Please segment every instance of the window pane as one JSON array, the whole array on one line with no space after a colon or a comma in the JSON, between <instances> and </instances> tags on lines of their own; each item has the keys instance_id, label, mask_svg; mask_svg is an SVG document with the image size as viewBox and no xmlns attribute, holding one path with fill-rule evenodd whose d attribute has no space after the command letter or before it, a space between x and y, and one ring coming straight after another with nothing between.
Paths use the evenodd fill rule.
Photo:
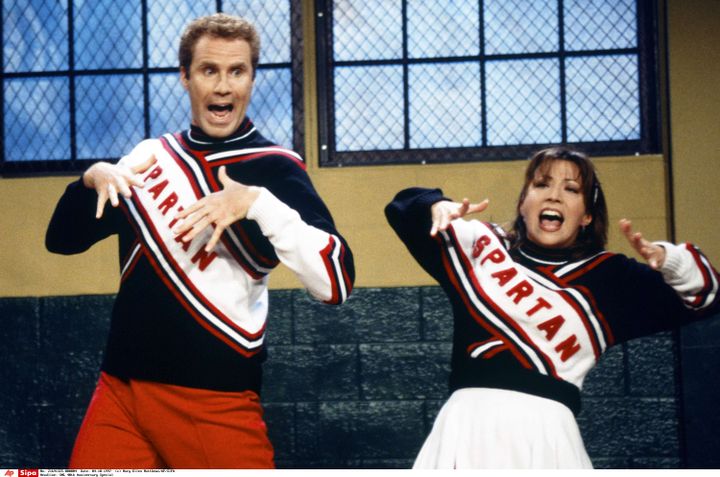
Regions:
<instances>
[{"instance_id":1,"label":"window pane","mask_svg":"<svg viewBox=\"0 0 720 477\"><path fill-rule=\"evenodd\" d=\"M216 0L174 0L170 2L161 0L148 0L148 63L150 67L177 67L179 63L178 58L178 50L180 37L186 25L197 17L215 13Z\"/></svg>"},{"instance_id":2,"label":"window pane","mask_svg":"<svg viewBox=\"0 0 720 477\"><path fill-rule=\"evenodd\" d=\"M69 87L67 78L28 78L26 79L6 79L4 85L4 134L5 160L10 161L43 160L56 160L69 159L71 155L70 146Z\"/></svg>"},{"instance_id":3,"label":"window pane","mask_svg":"<svg viewBox=\"0 0 720 477\"><path fill-rule=\"evenodd\" d=\"M402 68L398 66L371 66L367 67L335 68L335 98L336 102L335 121L337 143L335 148L342 151L384 149L401 149L404 145L403 92L403 75Z\"/></svg>"},{"instance_id":4,"label":"window pane","mask_svg":"<svg viewBox=\"0 0 720 477\"><path fill-rule=\"evenodd\" d=\"M478 55L480 51L479 44L479 11L477 2L449 2L441 0L409 0L407 8L408 22L408 57L417 58Z\"/></svg>"},{"instance_id":5,"label":"window pane","mask_svg":"<svg viewBox=\"0 0 720 477\"><path fill-rule=\"evenodd\" d=\"M467 63L412 65L409 71L410 93L410 146L414 148L430 148L472 146L482 145L480 70L478 62Z\"/></svg>"},{"instance_id":6,"label":"window pane","mask_svg":"<svg viewBox=\"0 0 720 477\"><path fill-rule=\"evenodd\" d=\"M638 67L636 58L629 55L622 56L584 57L568 59L566 67L567 87L567 108L568 140L574 141L632 140L640 138L640 112L638 81Z\"/></svg>"},{"instance_id":7,"label":"window pane","mask_svg":"<svg viewBox=\"0 0 720 477\"><path fill-rule=\"evenodd\" d=\"M633 48L637 46L637 36L636 25L637 21L636 6L636 0L566 0L564 5L565 13L565 48L570 51L598 49Z\"/></svg>"},{"instance_id":8,"label":"window pane","mask_svg":"<svg viewBox=\"0 0 720 477\"><path fill-rule=\"evenodd\" d=\"M292 108L291 73L288 68L278 68L274 69L259 69L254 88L253 96L248 109L248 115L253 121L264 136L273 141L288 148L292 148Z\"/></svg>"},{"instance_id":9,"label":"window pane","mask_svg":"<svg viewBox=\"0 0 720 477\"><path fill-rule=\"evenodd\" d=\"M290 43L290 3L286 0L240 0L230 1L226 0L223 4L225 12L245 17L254 23L261 38L261 48L260 63L287 63L291 62Z\"/></svg>"},{"instance_id":10,"label":"window pane","mask_svg":"<svg viewBox=\"0 0 720 477\"><path fill-rule=\"evenodd\" d=\"M67 57L68 53L67 0L48 2L33 1L29 3L21 0L4 0L3 5L3 45L4 67L6 72L50 71L58 69L68 69Z\"/></svg>"},{"instance_id":11,"label":"window pane","mask_svg":"<svg viewBox=\"0 0 720 477\"><path fill-rule=\"evenodd\" d=\"M487 77L487 125L489 145L552 143L561 141L560 95L559 90L559 64L557 60L515 60L488 62L486 71Z\"/></svg>"},{"instance_id":12,"label":"window pane","mask_svg":"<svg viewBox=\"0 0 720 477\"><path fill-rule=\"evenodd\" d=\"M557 51L558 47L558 11L557 0L535 0L531 2L524 0L486 0L484 13L485 39L486 54L506 54Z\"/></svg>"},{"instance_id":13,"label":"window pane","mask_svg":"<svg viewBox=\"0 0 720 477\"><path fill-rule=\"evenodd\" d=\"M398 1L391 2L384 0L335 0L333 14L333 43L334 59L338 61L390 59L402 58L402 3Z\"/></svg>"},{"instance_id":14,"label":"window pane","mask_svg":"<svg viewBox=\"0 0 720 477\"><path fill-rule=\"evenodd\" d=\"M149 93L150 127L151 137L157 137L163 134L187 129L190 125L191 115L189 96L182 86L178 72L171 73L150 74Z\"/></svg>"},{"instance_id":15,"label":"window pane","mask_svg":"<svg viewBox=\"0 0 720 477\"><path fill-rule=\"evenodd\" d=\"M77 153L79 159L112 158L119 157L129 152L135 144L141 141L144 135L143 100L142 75L117 75L115 76L94 76L80 77L76 79L77 123Z\"/></svg>"},{"instance_id":16,"label":"window pane","mask_svg":"<svg viewBox=\"0 0 720 477\"><path fill-rule=\"evenodd\" d=\"M74 0L75 10L74 28L75 40L75 65L76 69L138 68L142 66L142 52L141 7L140 1L124 1L120 2L87 0Z\"/></svg>"}]
</instances>

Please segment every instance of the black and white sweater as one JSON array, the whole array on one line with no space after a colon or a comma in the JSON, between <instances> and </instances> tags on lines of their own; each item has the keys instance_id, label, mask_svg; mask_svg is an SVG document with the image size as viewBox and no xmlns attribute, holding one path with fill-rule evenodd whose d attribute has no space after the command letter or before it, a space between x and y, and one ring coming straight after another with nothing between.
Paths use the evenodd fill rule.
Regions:
<instances>
[{"instance_id":1,"label":"black and white sweater","mask_svg":"<svg viewBox=\"0 0 720 477\"><path fill-rule=\"evenodd\" d=\"M264 340L268 307L267 275L281 262L293 271L315 299L331 304L341 304L350 293L354 280L353 256L346 242L337 232L332 217L311 183L300 155L271 143L246 119L235 134L221 141L208 137L198 128L142 142L120 161L129 165L143 161L153 152L158 161L142 174L144 188L133 188L133 198L121 201L119 208L106 207L102 219L95 220L96 192L83 186L82 179L70 184L58 204L47 231L46 244L49 251L66 254L79 253L112 234L118 234L121 281L114 308L102 370L114 376L216 390L260 390L262 362L265 358ZM223 164L231 180L263 188L245 218L233 224L210 253L203 251L213 231L209 228L186 244L173 233L175 215L204 196L221 189L217 173Z\"/></svg>"},{"instance_id":2,"label":"black and white sweater","mask_svg":"<svg viewBox=\"0 0 720 477\"><path fill-rule=\"evenodd\" d=\"M603 251L578 259L572 259L569 252L544 249L531 245L518 249L511 248L501 228L476 220L454 220L446 232L430 237L431 205L445 199L440 190L413 188L399 192L385 211L390 224L420 265L441 285L451 302L454 315L454 329L450 384L451 390L467 387L489 387L515 390L557 400L577 413L580 407L579 391L586 375L607 348L630 339L672 329L718 310L718 275L700 251L690 244L678 245L662 243L668 252L661 273L625 256Z\"/></svg>"}]
</instances>

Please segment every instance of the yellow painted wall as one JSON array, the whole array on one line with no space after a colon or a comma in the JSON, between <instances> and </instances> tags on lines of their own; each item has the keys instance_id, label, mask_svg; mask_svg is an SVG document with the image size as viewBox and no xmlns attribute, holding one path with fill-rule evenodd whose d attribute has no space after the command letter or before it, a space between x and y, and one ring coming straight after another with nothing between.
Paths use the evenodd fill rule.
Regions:
<instances>
[{"instance_id":1,"label":"yellow painted wall","mask_svg":"<svg viewBox=\"0 0 720 477\"><path fill-rule=\"evenodd\" d=\"M523 162L498 162L470 164L319 168L313 135L317 129L312 76L307 76L305 85L306 97L309 171L317 188L328 204L340 230L350 243L356 257L357 287L431 285L431 280L413 261L384 220L383 207L399 189L413 185L442 187L447 195L458 198L465 196L478 200L489 197L492 203L483 218L500 222L511 221L524 167ZM715 242L719 212L714 206L720 169L711 161L718 160L719 140L717 66L707 59L720 57L720 41L708 41L717 36L720 3L715 0L674 0L669 7L671 106L675 211L679 239L696 241L716 262L720 257L720 248ZM115 241L108 240L80 256L64 257L46 253L43 243L45 228L55 203L72 177L49 177L45 178L0 179L0 200L5 210L0 216L0 296L30 296L111 293L116 291L118 276ZM614 224L620 217L628 217L651 239L667 238L668 204L665 183L665 155L597 159L600 176L608 199L611 222L610 249L629 253L629 247L621 240ZM299 283L286 269L280 269L271 275L271 288L299 287ZM305 56L307 71L314 71L312 36L306 35L307 49ZM310 29L313 16L307 15L306 27ZM302 8L309 9L312 3L305 1Z\"/></svg>"},{"instance_id":2,"label":"yellow painted wall","mask_svg":"<svg viewBox=\"0 0 720 477\"><path fill-rule=\"evenodd\" d=\"M720 0L670 0L668 4L669 30L670 65L672 149L674 208L677 241L696 241L718 266L720 262Z\"/></svg>"}]
</instances>

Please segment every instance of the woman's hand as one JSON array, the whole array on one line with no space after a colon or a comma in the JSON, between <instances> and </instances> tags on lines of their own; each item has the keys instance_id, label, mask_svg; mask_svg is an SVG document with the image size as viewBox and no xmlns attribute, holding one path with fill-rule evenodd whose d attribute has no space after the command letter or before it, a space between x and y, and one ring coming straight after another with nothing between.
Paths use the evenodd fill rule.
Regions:
<instances>
[{"instance_id":1,"label":"woman's hand","mask_svg":"<svg viewBox=\"0 0 720 477\"><path fill-rule=\"evenodd\" d=\"M431 211L432 225L430 235L434 237L438 232L447 230L452 220L483 211L488 207L489 199L486 199L479 203L470 203L469 198L464 198L461 204L459 203L445 200L437 202L431 206Z\"/></svg>"},{"instance_id":2,"label":"woman's hand","mask_svg":"<svg viewBox=\"0 0 720 477\"><path fill-rule=\"evenodd\" d=\"M626 219L620 219L619 224L621 230L630 244L643 258L647 262L649 266L655 270L659 270L664 263L666 255L665 247L660 246L652 243L643 238L641 232L632 232L632 224L630 220Z\"/></svg>"},{"instance_id":3,"label":"woman's hand","mask_svg":"<svg viewBox=\"0 0 720 477\"><path fill-rule=\"evenodd\" d=\"M98 219L102 217L106 202L110 200L112 206L117 207L119 203L119 194L126 198L130 198L132 194L131 187L137 187L142 188L144 184L140 176L144 172L156 162L155 155L150 155L147 159L132 167L128 167L122 164L113 164L105 162L99 162L94 164L84 173L82 178L85 186L91 189L95 189L98 195L96 211L96 218Z\"/></svg>"},{"instance_id":4,"label":"woman's hand","mask_svg":"<svg viewBox=\"0 0 720 477\"><path fill-rule=\"evenodd\" d=\"M174 229L175 234L181 237L181 241L188 242L208 227L212 226L214 229L212 235L205 248L207 252L211 251L217 243L225 229L233 223L246 217L249 209L260 194L261 188L254 186L247 186L231 179L227 174L225 166L221 166L218 173L218 178L224 189L208 195L197 201L193 205L177 214L174 220L183 219L182 223Z\"/></svg>"}]
</instances>

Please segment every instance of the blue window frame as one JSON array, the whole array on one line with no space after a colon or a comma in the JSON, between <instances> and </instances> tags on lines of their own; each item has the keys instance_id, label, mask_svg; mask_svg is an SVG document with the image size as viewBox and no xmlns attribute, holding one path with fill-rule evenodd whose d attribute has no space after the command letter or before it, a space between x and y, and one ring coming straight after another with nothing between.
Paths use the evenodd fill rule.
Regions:
<instances>
[{"instance_id":1,"label":"blue window frame","mask_svg":"<svg viewBox=\"0 0 720 477\"><path fill-rule=\"evenodd\" d=\"M656 2L643 0L329 0L317 2L319 111L321 164L326 166L514 159L526 157L531 151L548 144L571 143L595 155L659 152L660 145L658 96Z\"/></svg>"}]
</instances>

